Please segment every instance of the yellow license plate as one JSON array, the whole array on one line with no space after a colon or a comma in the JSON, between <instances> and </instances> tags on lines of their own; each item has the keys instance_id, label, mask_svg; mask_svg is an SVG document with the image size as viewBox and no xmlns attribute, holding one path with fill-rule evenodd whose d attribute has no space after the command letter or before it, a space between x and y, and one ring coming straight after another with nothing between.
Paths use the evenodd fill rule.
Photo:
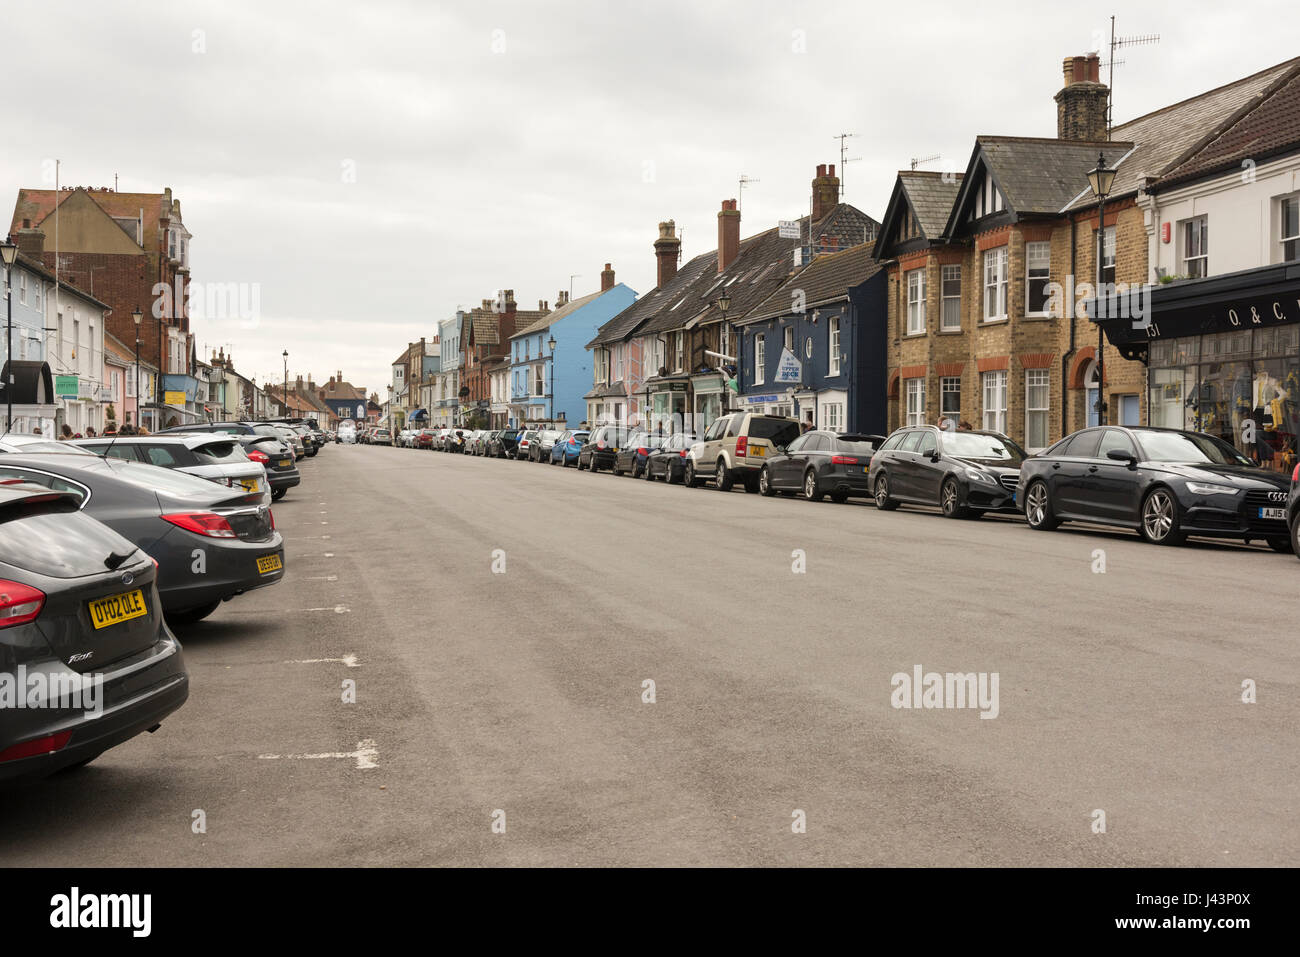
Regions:
<instances>
[{"instance_id":1,"label":"yellow license plate","mask_svg":"<svg viewBox=\"0 0 1300 957\"><path fill-rule=\"evenodd\" d=\"M766 453L766 447L750 446L749 449L749 454L756 457L764 457Z\"/></svg>"},{"instance_id":2,"label":"yellow license plate","mask_svg":"<svg viewBox=\"0 0 1300 957\"><path fill-rule=\"evenodd\" d=\"M283 568L281 558L277 555L270 555L257 558L257 566L259 574L265 574L280 570Z\"/></svg>"},{"instance_id":3,"label":"yellow license plate","mask_svg":"<svg viewBox=\"0 0 1300 957\"><path fill-rule=\"evenodd\" d=\"M260 487L259 481L255 479L249 480L238 480L239 485L247 492L255 492L259 491Z\"/></svg>"},{"instance_id":4,"label":"yellow license plate","mask_svg":"<svg viewBox=\"0 0 1300 957\"><path fill-rule=\"evenodd\" d=\"M141 588L129 592L94 600L88 603L93 626L97 630L136 618L148 615Z\"/></svg>"},{"instance_id":5,"label":"yellow license plate","mask_svg":"<svg viewBox=\"0 0 1300 957\"><path fill-rule=\"evenodd\" d=\"M287 467L293 464L292 459L283 459L279 461L279 467Z\"/></svg>"}]
</instances>

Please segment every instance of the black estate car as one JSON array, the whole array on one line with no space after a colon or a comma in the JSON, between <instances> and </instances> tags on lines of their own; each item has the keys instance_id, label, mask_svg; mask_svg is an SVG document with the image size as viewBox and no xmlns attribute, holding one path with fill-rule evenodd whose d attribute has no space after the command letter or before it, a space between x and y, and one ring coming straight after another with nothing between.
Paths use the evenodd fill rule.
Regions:
<instances>
[{"instance_id":1,"label":"black estate car","mask_svg":"<svg viewBox=\"0 0 1300 957\"><path fill-rule=\"evenodd\" d=\"M1135 529L1151 544L1180 545L1188 535L1263 540L1278 551L1291 551L1291 538L1287 523L1288 480L1285 475L1261 469L1222 439L1203 433L1162 428L1105 426L1085 429L1068 436L1026 462L1021 471L1019 500L1032 529L1054 530L1063 521L1085 521Z\"/></svg>"},{"instance_id":2,"label":"black estate car","mask_svg":"<svg viewBox=\"0 0 1300 957\"><path fill-rule=\"evenodd\" d=\"M793 440L785 450L767 459L759 475L759 492L769 496L779 492L799 492L808 501L820 501L827 493L834 502L844 502L851 496L870 496L869 467L874 451L886 441L885 436L815 430L804 434Z\"/></svg>"},{"instance_id":3,"label":"black estate car","mask_svg":"<svg viewBox=\"0 0 1300 957\"><path fill-rule=\"evenodd\" d=\"M1027 454L1007 436L991 431L945 431L933 426L914 426L901 429L893 433L872 456L869 476L871 489L878 509L889 510L903 503L939 506L945 516L952 518L977 517L987 511L1016 511L1015 498L1021 465Z\"/></svg>"},{"instance_id":4,"label":"black estate car","mask_svg":"<svg viewBox=\"0 0 1300 957\"><path fill-rule=\"evenodd\" d=\"M612 470L619 450L626 444L628 433L627 429L614 426L603 426L593 430L579 452L577 466L579 470L588 469L595 472L603 468Z\"/></svg>"}]
</instances>

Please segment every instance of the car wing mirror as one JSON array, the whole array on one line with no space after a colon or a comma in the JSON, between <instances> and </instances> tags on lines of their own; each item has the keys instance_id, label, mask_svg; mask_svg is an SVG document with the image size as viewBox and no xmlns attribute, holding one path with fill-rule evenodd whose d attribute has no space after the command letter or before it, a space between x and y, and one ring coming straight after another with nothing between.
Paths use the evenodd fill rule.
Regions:
<instances>
[{"instance_id":1,"label":"car wing mirror","mask_svg":"<svg viewBox=\"0 0 1300 957\"><path fill-rule=\"evenodd\" d=\"M1131 466L1136 464L1136 458L1131 452L1121 449L1113 449L1108 451L1107 458L1111 460L1123 462Z\"/></svg>"}]
</instances>

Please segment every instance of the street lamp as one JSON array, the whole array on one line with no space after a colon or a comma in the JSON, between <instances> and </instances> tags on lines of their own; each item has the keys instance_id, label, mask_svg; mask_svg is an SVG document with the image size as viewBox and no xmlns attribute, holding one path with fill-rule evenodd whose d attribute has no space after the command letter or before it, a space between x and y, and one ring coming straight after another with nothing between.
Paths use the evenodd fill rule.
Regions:
<instances>
[{"instance_id":1,"label":"street lamp","mask_svg":"<svg viewBox=\"0 0 1300 957\"><path fill-rule=\"evenodd\" d=\"M1087 173L1088 180L1099 209L1096 254L1096 283L1094 299L1094 311L1098 314L1093 317L1097 324L1098 341L1096 358L1097 368L1098 394L1095 407L1098 415L1098 424L1104 426L1106 406L1104 398L1104 341L1103 328L1100 324L1105 226L1104 220L1105 200L1111 190L1116 173L1113 168L1107 168L1104 155L1099 153L1098 166Z\"/></svg>"},{"instance_id":2,"label":"street lamp","mask_svg":"<svg viewBox=\"0 0 1300 957\"><path fill-rule=\"evenodd\" d=\"M557 343L552 333L547 343L551 358L549 381L548 403L549 407L549 417L552 428L555 423L554 396L554 354Z\"/></svg>"},{"instance_id":3,"label":"street lamp","mask_svg":"<svg viewBox=\"0 0 1300 957\"><path fill-rule=\"evenodd\" d=\"M719 342L718 351L720 355L727 355L727 327L726 318L731 305L731 298L725 289L715 302L722 315L722 320L719 327ZM725 414L728 404L727 390L725 378L722 378L722 388L719 394L719 415ZM720 377L725 377L725 370L721 368L721 360L719 366Z\"/></svg>"},{"instance_id":4,"label":"street lamp","mask_svg":"<svg viewBox=\"0 0 1300 957\"><path fill-rule=\"evenodd\" d=\"M136 328L135 345L135 388L137 404L135 424L137 431L140 423L141 397L139 383L139 368L140 360L139 353L141 341L140 336L140 331L143 315L141 309L137 306L133 312L132 317Z\"/></svg>"},{"instance_id":5,"label":"street lamp","mask_svg":"<svg viewBox=\"0 0 1300 957\"><path fill-rule=\"evenodd\" d=\"M5 267L5 293L7 313L6 324L6 347L5 364L7 375L4 384L7 408L6 419L6 433L12 428L12 395L14 379L12 364L12 301L11 278L12 266L16 259L17 246L11 242L0 243L0 257Z\"/></svg>"},{"instance_id":6,"label":"street lamp","mask_svg":"<svg viewBox=\"0 0 1300 957\"><path fill-rule=\"evenodd\" d=\"M289 419L288 388L288 383L287 360L288 354L287 349L282 352L284 363L284 391L283 395L284 401L285 417Z\"/></svg>"}]
</instances>

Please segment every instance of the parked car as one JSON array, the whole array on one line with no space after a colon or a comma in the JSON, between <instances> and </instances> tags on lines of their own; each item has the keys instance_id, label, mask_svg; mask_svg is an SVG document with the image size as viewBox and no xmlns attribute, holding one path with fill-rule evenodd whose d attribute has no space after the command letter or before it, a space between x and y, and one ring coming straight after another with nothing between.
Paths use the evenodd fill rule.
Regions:
<instances>
[{"instance_id":1,"label":"parked car","mask_svg":"<svg viewBox=\"0 0 1300 957\"><path fill-rule=\"evenodd\" d=\"M514 456L520 433L519 429L507 428L494 433L487 450L488 457L509 458Z\"/></svg>"},{"instance_id":2,"label":"parked car","mask_svg":"<svg viewBox=\"0 0 1300 957\"><path fill-rule=\"evenodd\" d=\"M534 429L527 429L520 432L517 441L515 456L516 460L528 459L530 456L530 444L538 438L540 430Z\"/></svg>"},{"instance_id":3,"label":"parked car","mask_svg":"<svg viewBox=\"0 0 1300 957\"><path fill-rule=\"evenodd\" d=\"M170 625L197 621L212 613L222 602L252 589L278 583L284 576L284 546L262 494L230 489L185 473L145 464L95 456L39 454L0 456L0 483L14 479L77 495L82 511L105 524L159 561L158 591Z\"/></svg>"},{"instance_id":4,"label":"parked car","mask_svg":"<svg viewBox=\"0 0 1300 957\"><path fill-rule=\"evenodd\" d=\"M747 492L758 492L759 473L764 462L779 450L785 448L800 435L800 423L793 418L740 411L721 416L710 425L701 440L702 447L687 458L684 482L688 487L696 487L711 477L719 490L730 491L736 482L741 482Z\"/></svg>"},{"instance_id":5,"label":"parked car","mask_svg":"<svg viewBox=\"0 0 1300 957\"><path fill-rule=\"evenodd\" d=\"M416 434L414 444L417 449L431 449L436 432L430 429L422 429Z\"/></svg>"},{"instance_id":6,"label":"parked car","mask_svg":"<svg viewBox=\"0 0 1300 957\"><path fill-rule=\"evenodd\" d=\"M164 620L157 586L158 564L144 550L78 509L79 494L23 483L0 486L0 676L8 686L27 696L31 676L40 675L46 687L75 688L85 674L99 680L95 701L68 699L65 707L0 707L0 781L30 780L91 762L105 751L157 726L187 701L189 682L181 647Z\"/></svg>"},{"instance_id":7,"label":"parked car","mask_svg":"<svg viewBox=\"0 0 1300 957\"><path fill-rule=\"evenodd\" d=\"M158 436L191 433L219 433L236 437L241 443L250 458L260 462L259 456L263 455L267 458L263 463L271 488L272 499L277 500L283 497L287 490L300 484L301 476L295 464L298 457L290 440L280 428L268 423L232 422L218 422L191 425L187 428L166 429L154 434Z\"/></svg>"},{"instance_id":8,"label":"parked car","mask_svg":"<svg viewBox=\"0 0 1300 957\"><path fill-rule=\"evenodd\" d=\"M261 493L266 503L271 502L271 488L264 465L249 458L235 436L222 433L188 433L117 437L109 439L75 440L75 444L101 456L109 456L127 461L141 462L179 471L212 481L230 488L239 488L248 493Z\"/></svg>"},{"instance_id":9,"label":"parked car","mask_svg":"<svg viewBox=\"0 0 1300 957\"><path fill-rule=\"evenodd\" d=\"M445 439L445 450L454 453L464 453L468 434L467 430L461 429L451 429Z\"/></svg>"},{"instance_id":10,"label":"parked car","mask_svg":"<svg viewBox=\"0 0 1300 957\"><path fill-rule=\"evenodd\" d=\"M398 447L410 447L413 434L412 430L403 429L398 434L396 439L393 444Z\"/></svg>"},{"instance_id":11,"label":"parked car","mask_svg":"<svg viewBox=\"0 0 1300 957\"><path fill-rule=\"evenodd\" d=\"M550 457L551 464L558 464L564 467L577 462L581 449L589 434L586 430L567 430L552 445Z\"/></svg>"},{"instance_id":12,"label":"parked car","mask_svg":"<svg viewBox=\"0 0 1300 957\"><path fill-rule=\"evenodd\" d=\"M529 449L529 460L536 462L549 462L552 447L564 432L558 430L544 429L538 431L536 440L531 443Z\"/></svg>"},{"instance_id":13,"label":"parked car","mask_svg":"<svg viewBox=\"0 0 1300 957\"><path fill-rule=\"evenodd\" d=\"M374 430L369 439L370 444L383 445L392 445L393 439L391 431L387 429L380 428Z\"/></svg>"},{"instance_id":14,"label":"parked car","mask_svg":"<svg viewBox=\"0 0 1300 957\"><path fill-rule=\"evenodd\" d=\"M778 492L791 493L797 492L810 501L819 501L827 494L833 502L842 503L852 496L869 497L873 494L869 479L869 467L874 453L886 440L885 436L871 434L839 433L827 430L814 430L801 435L766 461L759 474L759 492L767 497Z\"/></svg>"},{"instance_id":15,"label":"parked car","mask_svg":"<svg viewBox=\"0 0 1300 957\"><path fill-rule=\"evenodd\" d=\"M679 432L668 436L661 446L650 449L642 474L644 478L651 481L661 479L671 484L682 482L689 449L699 441L695 433Z\"/></svg>"},{"instance_id":16,"label":"parked car","mask_svg":"<svg viewBox=\"0 0 1300 957\"><path fill-rule=\"evenodd\" d=\"M612 469L618 452L626 443L628 432L625 428L614 426L602 426L593 430L580 450L577 462L578 470L588 469L594 472L604 469Z\"/></svg>"},{"instance_id":17,"label":"parked car","mask_svg":"<svg viewBox=\"0 0 1300 957\"><path fill-rule=\"evenodd\" d=\"M651 433L645 430L638 429L630 431L623 445L616 454L612 470L615 475L629 474L633 478L641 478L651 451L662 446L666 438L661 434Z\"/></svg>"},{"instance_id":18,"label":"parked car","mask_svg":"<svg viewBox=\"0 0 1300 957\"><path fill-rule=\"evenodd\" d=\"M319 452L319 447L308 428L302 424L288 423L274 423L278 425L283 425L296 435L301 442L306 456L314 457Z\"/></svg>"},{"instance_id":19,"label":"parked car","mask_svg":"<svg viewBox=\"0 0 1300 957\"><path fill-rule=\"evenodd\" d=\"M340 424L336 434L336 442L340 444L356 444L358 440L358 435L356 427L353 423L346 421Z\"/></svg>"},{"instance_id":20,"label":"parked car","mask_svg":"<svg viewBox=\"0 0 1300 957\"><path fill-rule=\"evenodd\" d=\"M1198 432L1159 428L1103 426L1085 429L1066 437L1024 464L1020 474L1019 498L1031 529L1052 530L1065 521L1083 521L1134 529L1149 543L1179 545L1190 535L1264 541L1280 553L1293 550L1287 519L1289 483L1286 475L1261 469L1221 438Z\"/></svg>"},{"instance_id":21,"label":"parked car","mask_svg":"<svg viewBox=\"0 0 1300 957\"><path fill-rule=\"evenodd\" d=\"M22 454L40 452L90 454L73 443L41 435L14 433L6 433L0 441L0 453L18 453Z\"/></svg>"},{"instance_id":22,"label":"parked car","mask_svg":"<svg viewBox=\"0 0 1300 957\"><path fill-rule=\"evenodd\" d=\"M1016 511L1016 490L1021 464L1028 454L1007 436L991 431L944 431L934 426L914 426L895 430L872 456L869 474L870 487L877 509L892 510L902 503L939 506L945 516L952 518L977 517L988 511Z\"/></svg>"}]
</instances>

